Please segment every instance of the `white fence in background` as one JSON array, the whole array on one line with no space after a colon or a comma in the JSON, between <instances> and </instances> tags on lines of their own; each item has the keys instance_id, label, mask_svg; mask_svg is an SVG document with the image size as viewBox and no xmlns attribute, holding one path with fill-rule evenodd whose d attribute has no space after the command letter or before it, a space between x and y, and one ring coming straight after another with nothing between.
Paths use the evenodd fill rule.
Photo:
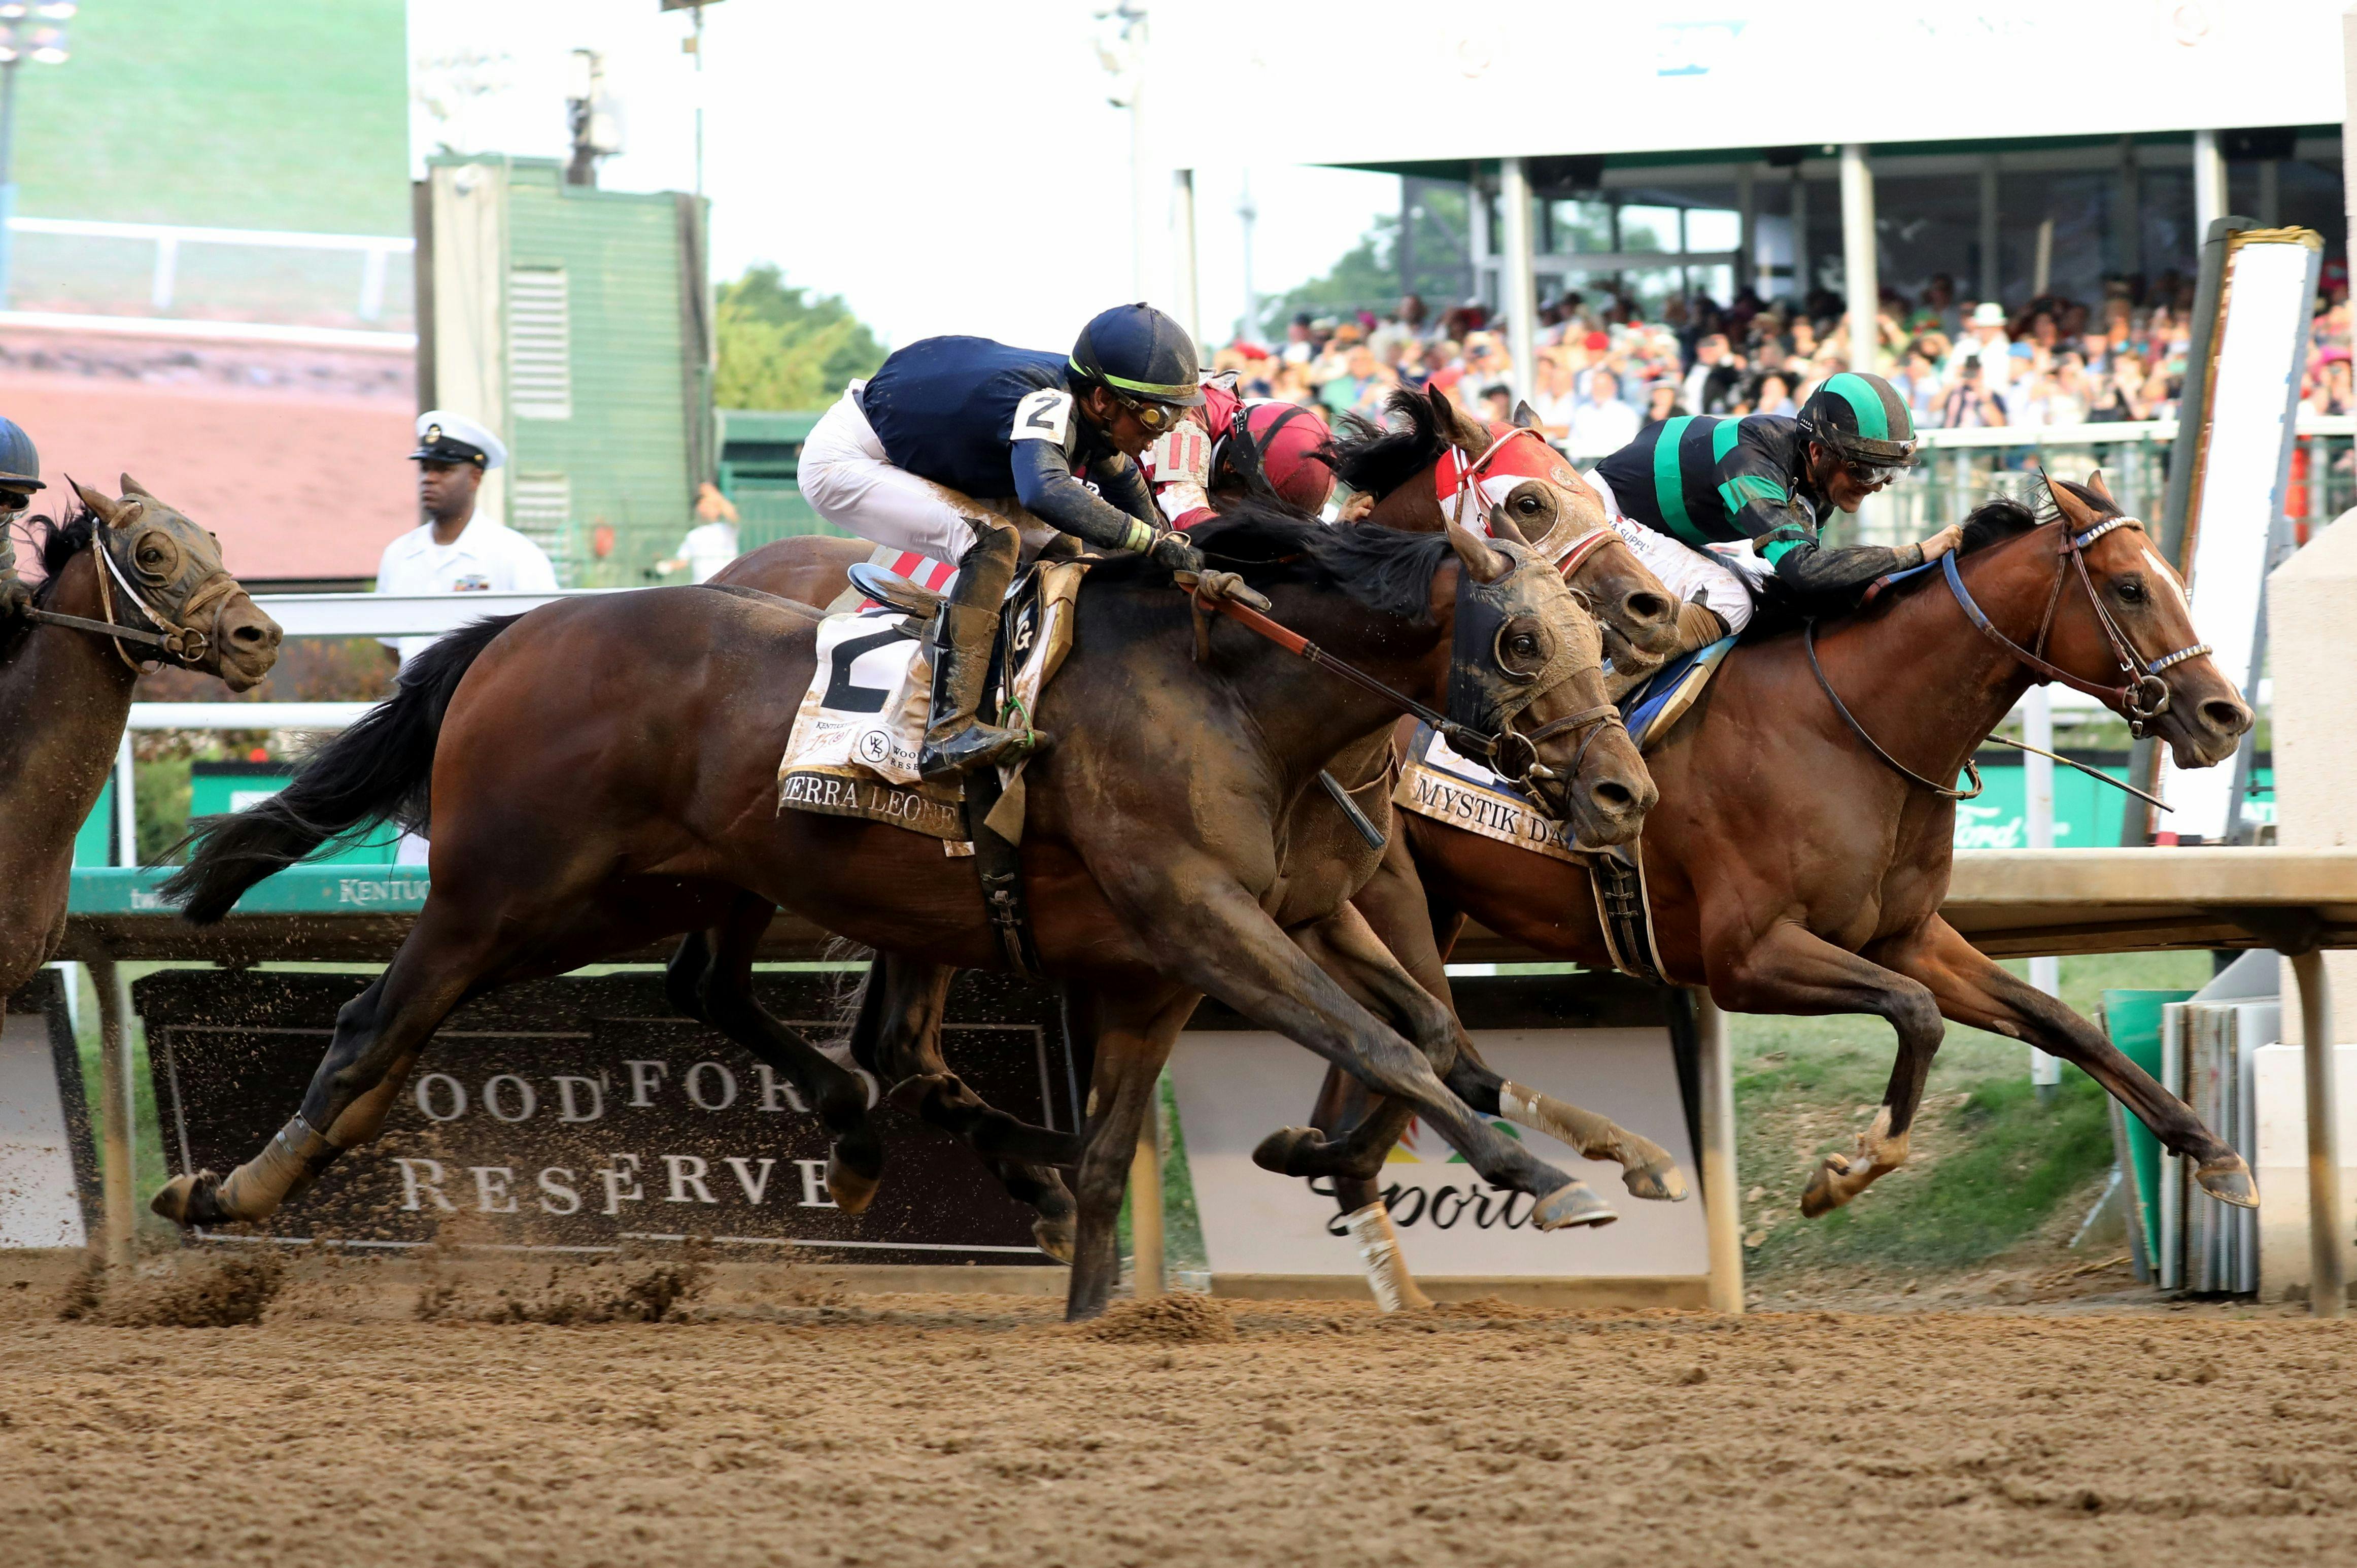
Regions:
<instances>
[{"instance_id":1,"label":"white fence in background","mask_svg":"<svg viewBox=\"0 0 2357 1568\"><path fill-rule=\"evenodd\" d=\"M149 304L157 313L170 311L176 298L180 252L184 244L355 252L361 257L356 314L363 320L380 320L383 311L389 260L393 255L414 256L415 241L411 237L219 228L17 216L7 220L13 233L124 241L153 245L154 258Z\"/></svg>"}]
</instances>

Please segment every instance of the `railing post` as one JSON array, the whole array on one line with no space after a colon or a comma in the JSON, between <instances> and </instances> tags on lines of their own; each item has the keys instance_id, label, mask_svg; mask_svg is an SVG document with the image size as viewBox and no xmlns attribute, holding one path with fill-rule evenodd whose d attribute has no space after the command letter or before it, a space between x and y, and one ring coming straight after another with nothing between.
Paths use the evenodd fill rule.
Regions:
<instances>
[{"instance_id":1,"label":"railing post","mask_svg":"<svg viewBox=\"0 0 2357 1568\"><path fill-rule=\"evenodd\" d=\"M1709 1306L1719 1313L1741 1314L1745 1309L1739 1185L1732 1084L1731 1046L1725 1016L1704 987L1694 988L1700 1087L1701 1177L1709 1262L1707 1289Z\"/></svg>"},{"instance_id":2,"label":"railing post","mask_svg":"<svg viewBox=\"0 0 2357 1568\"><path fill-rule=\"evenodd\" d=\"M136 1218L135 1134L135 1101L131 1061L127 991L114 959L91 960L90 966L100 1009L102 1083L102 1175L103 1210L103 1257L108 1268L125 1269L133 1263Z\"/></svg>"},{"instance_id":3,"label":"railing post","mask_svg":"<svg viewBox=\"0 0 2357 1568\"><path fill-rule=\"evenodd\" d=\"M177 267L179 242L177 235L163 232L156 238L156 250L151 290L151 306L159 312L169 309L175 297Z\"/></svg>"},{"instance_id":4,"label":"railing post","mask_svg":"<svg viewBox=\"0 0 2357 1568\"><path fill-rule=\"evenodd\" d=\"M1159 1077L1149 1086L1150 1100L1141 1124L1130 1173L1129 1192L1134 1259L1133 1294L1135 1299L1149 1299L1165 1294L1165 1238L1160 1129L1161 1103Z\"/></svg>"},{"instance_id":5,"label":"railing post","mask_svg":"<svg viewBox=\"0 0 2357 1568\"><path fill-rule=\"evenodd\" d=\"M382 247L371 247L363 252L363 265L358 313L362 320L374 321L382 317L387 273L387 252Z\"/></svg>"},{"instance_id":6,"label":"railing post","mask_svg":"<svg viewBox=\"0 0 2357 1568\"><path fill-rule=\"evenodd\" d=\"M2312 950L2291 956L2302 1027L2310 1254L2309 1305L2312 1316L2340 1318L2346 1313L2346 1290L2341 1238L2345 1217L2341 1211L2338 1141L2335 1047L2328 981L2322 951Z\"/></svg>"}]
</instances>

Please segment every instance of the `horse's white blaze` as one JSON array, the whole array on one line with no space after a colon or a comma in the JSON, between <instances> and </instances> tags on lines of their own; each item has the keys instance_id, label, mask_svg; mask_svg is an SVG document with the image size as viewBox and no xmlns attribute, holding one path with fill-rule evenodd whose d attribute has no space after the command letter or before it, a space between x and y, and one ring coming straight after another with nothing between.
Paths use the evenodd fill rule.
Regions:
<instances>
[{"instance_id":1,"label":"horse's white blaze","mask_svg":"<svg viewBox=\"0 0 2357 1568\"><path fill-rule=\"evenodd\" d=\"M2169 586L2190 616L2190 600L2179 574L2147 543L2142 552L2154 569L2157 575Z\"/></svg>"}]
</instances>

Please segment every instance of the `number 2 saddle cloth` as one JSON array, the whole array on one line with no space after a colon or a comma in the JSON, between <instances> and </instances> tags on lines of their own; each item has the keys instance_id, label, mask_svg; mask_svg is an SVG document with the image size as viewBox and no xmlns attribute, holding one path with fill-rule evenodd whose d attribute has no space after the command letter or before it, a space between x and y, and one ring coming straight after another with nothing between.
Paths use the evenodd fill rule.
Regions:
<instances>
[{"instance_id":1,"label":"number 2 saddle cloth","mask_svg":"<svg viewBox=\"0 0 2357 1568\"><path fill-rule=\"evenodd\" d=\"M1641 843L1609 849L1585 849L1574 843L1566 824L1544 815L1532 798L1480 763L1457 754L1430 725L1418 725L1393 798L1395 806L1451 826L1587 868L1612 963L1623 972L1658 983L1663 979L1644 886ZM1620 700L1623 720L1641 753L1650 749L1670 732L1691 707L1737 643L1732 635L1674 660Z\"/></svg>"},{"instance_id":2,"label":"number 2 saddle cloth","mask_svg":"<svg viewBox=\"0 0 2357 1568\"><path fill-rule=\"evenodd\" d=\"M830 615L819 626L813 681L802 701L779 770L780 808L884 822L942 840L949 855L973 854L966 791L956 779L931 785L920 780L916 766L930 716L931 673L925 643L927 621L891 605L853 594L856 608ZM1005 603L982 715L987 720L1028 727L1042 690L1071 648L1075 598L1085 564L1037 561L1018 574ZM884 549L867 565L909 585L911 591L895 596L906 603L923 602L952 570L921 556ZM1012 843L1021 837L1020 762L979 786L993 829Z\"/></svg>"}]
</instances>

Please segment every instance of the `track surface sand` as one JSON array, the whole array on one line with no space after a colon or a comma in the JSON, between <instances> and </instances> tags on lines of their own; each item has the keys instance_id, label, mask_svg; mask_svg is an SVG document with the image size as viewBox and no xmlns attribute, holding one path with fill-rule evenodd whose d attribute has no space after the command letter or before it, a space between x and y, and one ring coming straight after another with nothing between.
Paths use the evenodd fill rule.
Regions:
<instances>
[{"instance_id":1,"label":"track surface sand","mask_svg":"<svg viewBox=\"0 0 2357 1568\"><path fill-rule=\"evenodd\" d=\"M710 1294L691 1321L566 1326L416 1321L414 1286L296 1283L256 1326L128 1329L56 1321L54 1286L0 1287L0 1563L55 1564L1218 1564L1308 1562L1590 1565L2219 1562L2351 1562L2357 1543L2357 1323L2320 1325L2278 1312L2102 1315L1560 1313L1469 1304L1404 1319L1357 1307L1234 1304L1232 1338L1189 1338L1185 1315L1114 1341L1064 1327L1052 1302L1008 1297L834 1296L781 1281Z\"/></svg>"}]
</instances>

